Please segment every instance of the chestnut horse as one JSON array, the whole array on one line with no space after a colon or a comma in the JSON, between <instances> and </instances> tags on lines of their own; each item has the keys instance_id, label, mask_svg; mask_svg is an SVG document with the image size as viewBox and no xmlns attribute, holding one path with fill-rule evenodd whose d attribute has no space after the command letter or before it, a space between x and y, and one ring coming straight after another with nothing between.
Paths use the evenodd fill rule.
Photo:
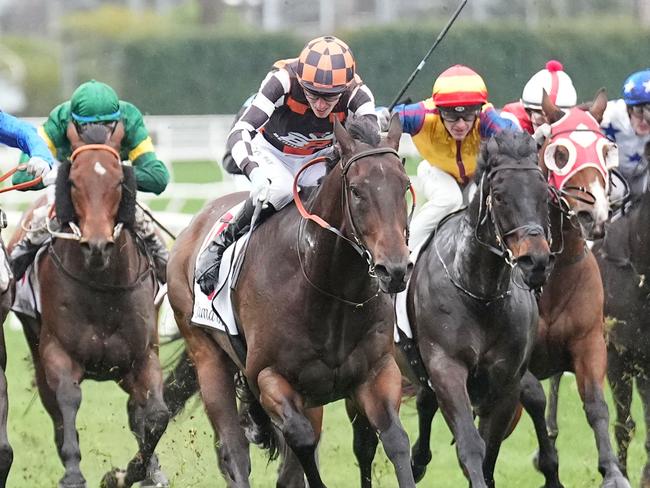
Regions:
<instances>
[{"instance_id":1,"label":"chestnut horse","mask_svg":"<svg viewBox=\"0 0 650 488\"><path fill-rule=\"evenodd\" d=\"M236 318L248 345L245 365L239 358L225 333L192 326L194 264L200 246L216 219L245 196L240 193L217 199L200 212L174 244L168 266L168 297L197 373L201 394L215 433L219 465L229 487L248 487L251 467L246 437L237 417L234 376L241 370L252 392L263 408L257 413L271 418L291 450L284 463L302 468L299 479L293 479L291 486L304 486L302 471L311 488L325 487L317 467L316 450L320 437L323 405L347 397L356 416L355 424L371 430L376 441L377 433L395 469L399 487L413 487L408 440L398 416L401 394L401 375L393 357L392 294L404 288L411 271L407 241L407 207L405 195L411 185L396 151L401 133L399 119L393 118L386 138L381 141L374 125L362 118L348 120L348 131L335 118L334 131L341 156L308 199L305 208L328 223L327 229L303 218L294 204L267 219L252 233L233 297ZM290 486L281 473L277 486Z\"/></svg>"},{"instance_id":2,"label":"chestnut horse","mask_svg":"<svg viewBox=\"0 0 650 488\"><path fill-rule=\"evenodd\" d=\"M132 168L122 165L119 154L124 129L121 123L112 131L103 125L90 126L80 138L72 122L66 131L73 150L70 163L62 163L58 169L55 206L63 232L54 231L52 241L38 261L37 279L41 289L41 310L40 321L18 313L33 357L40 397L54 424L55 442L66 473L57 485L62 488L84 488L88 485L80 470L80 449L75 419L81 402L81 381L87 378L100 381L114 380L129 394L128 409L130 427L140 449L129 463L126 472L115 469L104 476L102 487L129 486L142 479L155 487L161 476L154 454L155 447L167 424L169 414L162 397L162 375L158 355L158 342L154 298L157 285L151 262L133 231L136 185Z\"/></svg>"},{"instance_id":3,"label":"chestnut horse","mask_svg":"<svg viewBox=\"0 0 650 488\"><path fill-rule=\"evenodd\" d=\"M589 250L584 238L592 240L603 237L605 224L609 216L609 200L610 170L618 165L616 147L601 134L599 124L607 103L606 93L600 90L588 111L575 108L565 111L558 109L545 95L542 107L550 125L549 131L540 151L540 164L557 194L551 207L552 234L559 249L555 266L540 298L540 323L537 341L528 367L537 379L545 379L566 371L575 373L578 390L588 422L594 433L598 455L598 469L603 477L602 488L630 487L616 461L609 437L609 414L603 391L607 365L607 351L604 334L603 286L595 256ZM521 401L533 419L540 444L539 467L545 476L547 488L561 486L557 474L557 456L553 446L557 431L555 418L550 415L551 444L548 439L544 419L545 399L540 387L528 382Z\"/></svg>"},{"instance_id":4,"label":"chestnut horse","mask_svg":"<svg viewBox=\"0 0 650 488\"><path fill-rule=\"evenodd\" d=\"M613 325L608 331L608 378L612 391L617 413L615 432L618 449L618 460L623 472L627 474L627 452L635 430L635 423L631 415L633 383L635 381L643 406L646 426L645 447L647 459L641 474L641 488L650 488L650 407L650 329L648 322L650 311L648 280L650 273L650 193L647 189L629 213L608 225L605 239L595 251L605 288L605 314L613 319ZM645 158L650 157L650 143L645 147Z\"/></svg>"},{"instance_id":5,"label":"chestnut horse","mask_svg":"<svg viewBox=\"0 0 650 488\"><path fill-rule=\"evenodd\" d=\"M414 338L425 370L417 376L400 355L403 370L413 382L422 385L417 401L420 436L413 449L414 474L420 479L431 456L429 442L431 420L439 406L455 439L459 463L472 488L494 486L493 471L501 443L514 416L520 395L520 381L526 370L537 330L538 312L533 290L543 285L549 274L552 260L548 241L548 187L538 166L535 143L529 134L502 132L483 145L477 173L477 191L468 208L450 215L442 220L428 244L419 254L407 292L406 307ZM474 413L480 418L479 431L474 424ZM424 386L421 379L427 375L431 386Z\"/></svg>"}]
</instances>

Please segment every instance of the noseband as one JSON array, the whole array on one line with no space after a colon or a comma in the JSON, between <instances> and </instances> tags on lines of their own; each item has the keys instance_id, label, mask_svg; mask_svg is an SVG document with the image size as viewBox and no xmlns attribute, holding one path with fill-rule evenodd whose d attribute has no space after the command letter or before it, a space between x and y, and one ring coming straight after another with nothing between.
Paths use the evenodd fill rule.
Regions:
<instances>
[{"instance_id":1,"label":"noseband","mask_svg":"<svg viewBox=\"0 0 650 488\"><path fill-rule=\"evenodd\" d=\"M74 164L76 158L83 152L93 150L107 151L116 158L118 164L121 164L121 158L117 150L110 146L105 144L86 144L73 151L70 157L71 164ZM53 237L70 240L81 241L83 237L81 229L73 222L67 222L72 232L72 233L58 231L51 228L50 219L46 218L46 227L48 231ZM117 240L123 228L123 222L118 222L114 227L112 236L113 240Z\"/></svg>"}]
</instances>

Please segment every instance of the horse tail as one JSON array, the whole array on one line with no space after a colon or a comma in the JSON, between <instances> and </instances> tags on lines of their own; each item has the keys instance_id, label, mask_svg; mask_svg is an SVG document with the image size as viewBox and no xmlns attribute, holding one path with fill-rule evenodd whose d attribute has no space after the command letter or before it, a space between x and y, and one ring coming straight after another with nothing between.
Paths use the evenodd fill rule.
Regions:
<instances>
[{"instance_id":1,"label":"horse tail","mask_svg":"<svg viewBox=\"0 0 650 488\"><path fill-rule=\"evenodd\" d=\"M178 359L174 368L164 381L163 390L163 397L171 415L170 420L182 412L187 402L193 395L199 391L198 377L194 366L189 356L187 349L183 347L179 355L177 355Z\"/></svg>"},{"instance_id":2,"label":"horse tail","mask_svg":"<svg viewBox=\"0 0 650 488\"><path fill-rule=\"evenodd\" d=\"M277 459L283 447L284 442L281 433L273 424L270 418L250 389L243 373L238 372L235 378L236 389L236 393L240 402L239 417L240 424L244 430L247 439L252 443L268 451L269 457L269 462Z\"/></svg>"}]
</instances>

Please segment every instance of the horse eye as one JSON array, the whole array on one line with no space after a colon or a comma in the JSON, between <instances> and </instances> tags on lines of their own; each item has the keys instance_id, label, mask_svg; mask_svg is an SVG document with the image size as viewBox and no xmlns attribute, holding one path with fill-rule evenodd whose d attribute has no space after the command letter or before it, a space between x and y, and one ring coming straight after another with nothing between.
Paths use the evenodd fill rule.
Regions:
<instances>
[{"instance_id":1,"label":"horse eye","mask_svg":"<svg viewBox=\"0 0 650 488\"><path fill-rule=\"evenodd\" d=\"M361 199L361 195L359 191L356 187L352 186L353 187L350 187L351 194L357 199Z\"/></svg>"}]
</instances>

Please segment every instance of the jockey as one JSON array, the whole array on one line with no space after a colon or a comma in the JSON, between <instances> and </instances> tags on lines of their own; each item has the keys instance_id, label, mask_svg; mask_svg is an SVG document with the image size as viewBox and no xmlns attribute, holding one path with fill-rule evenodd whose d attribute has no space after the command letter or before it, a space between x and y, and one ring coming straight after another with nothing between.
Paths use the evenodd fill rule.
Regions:
<instances>
[{"instance_id":1,"label":"jockey","mask_svg":"<svg viewBox=\"0 0 650 488\"><path fill-rule=\"evenodd\" d=\"M54 161L48 147L38 135L34 127L6 113L0 111L0 142L9 146L17 148L29 157L25 171L34 177L44 176L50 171L53 166Z\"/></svg>"},{"instance_id":2,"label":"jockey","mask_svg":"<svg viewBox=\"0 0 650 488\"><path fill-rule=\"evenodd\" d=\"M106 124L114 129L118 122L122 122L125 131L120 152L123 160L130 160L134 168L138 190L159 194L166 188L169 180L169 174L166 167L157 157L149 134L145 126L141 112L131 103L120 100L112 87L100 82L92 80L80 85L73 93L71 99L54 108L45 122L38 130L52 154L62 161L70 157L72 152L66 133L69 122L74 123L80 136L90 124ZM12 267L16 278L21 277L34 258L38 250L49 236L43 222L34 222L46 219L47 205L41 209L35 209L30 232L14 247L11 256ZM151 218L137 206L135 231L143 240L153 257L158 279L164 282L168 252L164 242L156 234ZM15 173L13 179L14 184L31 180L34 175L24 171ZM42 185L33 188L39 189Z\"/></svg>"},{"instance_id":3,"label":"jockey","mask_svg":"<svg viewBox=\"0 0 650 488\"><path fill-rule=\"evenodd\" d=\"M646 146L650 141L650 69L632 73L625 81L622 90L622 99L612 100L608 102L601 124L604 134L618 146L619 160L618 168L630 187L630 196L633 200L641 196L647 188L648 172L648 160L645 152Z\"/></svg>"},{"instance_id":4,"label":"jockey","mask_svg":"<svg viewBox=\"0 0 650 488\"><path fill-rule=\"evenodd\" d=\"M501 116L514 121L525 131L534 134L537 128L547 122L541 107L544 89L553 103L561 109L569 109L577 104L577 95L571 79L564 71L563 66L559 61L551 60L546 63L545 68L535 73L525 85L520 101L510 103L504 106L501 112Z\"/></svg>"},{"instance_id":5,"label":"jockey","mask_svg":"<svg viewBox=\"0 0 650 488\"><path fill-rule=\"evenodd\" d=\"M277 61L265 78L250 105L233 127L228 137L227 146L232 148L232 157L239 168L250 181L253 189L242 210L224 230L211 242L198 259L195 277L203 292L208 296L216 286L221 258L225 249L248 230L256 201L260 198L267 203L262 218L281 209L292 200L293 177L304 163L315 157L331 154L333 147L333 122L336 117L343 123L350 114L369 117L376 124L373 95L356 73L355 62L350 48L341 40L332 36L324 36L309 41L297 59ZM300 182L302 186L316 185L325 172L325 165L316 165L303 172Z\"/></svg>"},{"instance_id":6,"label":"jockey","mask_svg":"<svg viewBox=\"0 0 650 488\"><path fill-rule=\"evenodd\" d=\"M462 65L455 65L444 71L434 83L432 97L418 103L406 105L397 105L394 109L399 115L404 131L410 134L415 145L424 160L418 164L417 174L427 201L411 221L410 248L415 249L423 243L443 217L461 207L464 199L469 200L469 187L476 169L481 140L504 129L519 130L512 121L502 118L488 101L488 92L483 79L474 70ZM391 115L384 108L379 117L382 129L386 129Z\"/></svg>"}]
</instances>

